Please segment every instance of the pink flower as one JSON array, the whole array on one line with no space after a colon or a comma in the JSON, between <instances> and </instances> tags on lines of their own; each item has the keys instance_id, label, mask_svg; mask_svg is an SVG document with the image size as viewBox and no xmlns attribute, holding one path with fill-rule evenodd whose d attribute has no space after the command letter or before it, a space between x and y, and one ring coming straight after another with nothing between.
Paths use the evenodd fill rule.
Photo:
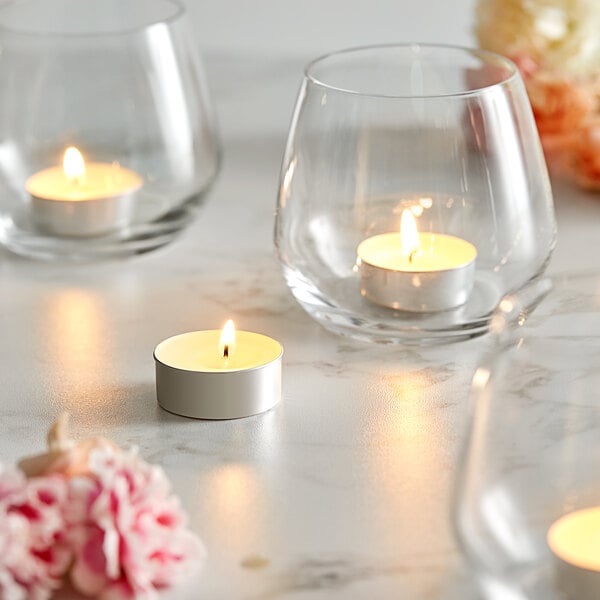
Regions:
<instances>
[{"instance_id":1,"label":"pink flower","mask_svg":"<svg viewBox=\"0 0 600 600\"><path fill-rule=\"evenodd\" d=\"M574 154L575 158L574 163L575 176L579 184L586 188L594 190L600 191L600 116L597 116L585 123L578 133L574 147Z\"/></svg>"},{"instance_id":2,"label":"pink flower","mask_svg":"<svg viewBox=\"0 0 600 600\"><path fill-rule=\"evenodd\" d=\"M155 599L159 589L174 585L193 562L201 559L205 553L202 544L187 528L187 519L176 498L162 469L147 464L133 451L124 452L104 438L93 438L76 443L68 437L68 415L62 415L52 427L48 436L48 449L46 453L23 459L18 465L31 478L27 481L19 471L10 471L0 479L0 509L6 516L0 530L0 598L11 600L44 600L58 584L58 580L71 565L69 576L74 587L80 592L106 600ZM11 498L11 503L3 503L3 497Z\"/></svg>"},{"instance_id":3,"label":"pink flower","mask_svg":"<svg viewBox=\"0 0 600 600\"><path fill-rule=\"evenodd\" d=\"M70 564L71 554L64 540L65 529L64 510L67 497L67 490L64 478L56 476L27 480L19 470L0 468L0 597L7 600L43 600L50 597L53 590L59 587L61 578Z\"/></svg>"},{"instance_id":4,"label":"pink flower","mask_svg":"<svg viewBox=\"0 0 600 600\"><path fill-rule=\"evenodd\" d=\"M75 561L70 575L73 586L85 595L95 595L104 600L156 598L158 590L176 583L193 561L203 558L204 551L200 541L186 528L187 520L176 497L171 494L170 485L162 469L149 465L140 459L135 451L126 452L104 447L92 450L89 455L88 475L70 478L70 538L75 554Z\"/></svg>"}]
</instances>

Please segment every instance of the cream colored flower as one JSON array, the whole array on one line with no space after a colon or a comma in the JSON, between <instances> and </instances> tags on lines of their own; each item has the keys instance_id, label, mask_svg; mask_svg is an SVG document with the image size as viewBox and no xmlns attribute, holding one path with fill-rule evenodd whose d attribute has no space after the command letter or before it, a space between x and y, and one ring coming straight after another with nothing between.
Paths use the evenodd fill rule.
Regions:
<instances>
[{"instance_id":1,"label":"cream colored flower","mask_svg":"<svg viewBox=\"0 0 600 600\"><path fill-rule=\"evenodd\" d=\"M528 55L545 69L581 76L593 75L600 70L600 0L478 0L476 32L481 47L509 56Z\"/></svg>"}]
</instances>

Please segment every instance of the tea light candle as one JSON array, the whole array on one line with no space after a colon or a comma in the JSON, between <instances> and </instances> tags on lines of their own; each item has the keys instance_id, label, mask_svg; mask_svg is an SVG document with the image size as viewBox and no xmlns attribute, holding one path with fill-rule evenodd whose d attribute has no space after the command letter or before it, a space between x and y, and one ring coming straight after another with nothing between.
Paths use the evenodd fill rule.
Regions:
<instances>
[{"instance_id":1,"label":"tea light candle","mask_svg":"<svg viewBox=\"0 0 600 600\"><path fill-rule=\"evenodd\" d=\"M472 290L477 252L475 246L463 239L449 235L433 233L419 233L411 210L403 210L400 231L381 234L366 239L357 247L357 261L361 285L361 294L373 303L394 309L415 312L429 312L447 310L465 304Z\"/></svg>"},{"instance_id":2,"label":"tea light candle","mask_svg":"<svg viewBox=\"0 0 600 600\"><path fill-rule=\"evenodd\" d=\"M587 509L580 510L565 515L552 524L547 535L547 542L556 559L555 582L558 589L564 594L565 600L597 600L600 596L600 506Z\"/></svg>"},{"instance_id":3,"label":"tea light candle","mask_svg":"<svg viewBox=\"0 0 600 600\"><path fill-rule=\"evenodd\" d=\"M157 398L160 406L170 412L183 416L206 419L231 419L244 417L263 412L273 407L281 398L281 362L283 351L281 344L268 336L246 331L235 331L233 321L229 320L222 330L209 330L186 333L166 339L156 347L155 352Z\"/></svg>"},{"instance_id":4,"label":"tea light candle","mask_svg":"<svg viewBox=\"0 0 600 600\"><path fill-rule=\"evenodd\" d=\"M69 147L65 152L62 166L51 167L38 172L27 179L25 187L31 198L32 217L37 226L48 233L61 236L84 237L105 234L129 222L131 217L133 195L143 184L142 178L136 173L117 164L86 162L77 148Z\"/></svg>"}]
</instances>

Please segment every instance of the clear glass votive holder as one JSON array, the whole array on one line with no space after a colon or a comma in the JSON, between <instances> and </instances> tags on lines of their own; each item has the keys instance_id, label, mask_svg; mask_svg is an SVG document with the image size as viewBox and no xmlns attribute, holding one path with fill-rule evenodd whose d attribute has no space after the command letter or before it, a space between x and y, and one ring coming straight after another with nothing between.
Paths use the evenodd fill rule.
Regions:
<instances>
[{"instance_id":1,"label":"clear glass votive holder","mask_svg":"<svg viewBox=\"0 0 600 600\"><path fill-rule=\"evenodd\" d=\"M600 595L600 374L600 274L541 280L502 300L491 322L493 349L476 371L471 390L471 419L458 467L455 504L453 514L459 544L487 600L596 600Z\"/></svg>"},{"instance_id":2,"label":"clear glass votive holder","mask_svg":"<svg viewBox=\"0 0 600 600\"><path fill-rule=\"evenodd\" d=\"M543 273L555 244L555 220L549 179L531 110L519 72L509 60L489 52L455 47L414 44L365 47L338 52L315 60L306 69L292 119L281 172L274 241L287 283L296 299L309 314L331 331L377 342L427 342L470 337L485 332L495 306L506 293L515 292Z\"/></svg>"},{"instance_id":3,"label":"clear glass votive holder","mask_svg":"<svg viewBox=\"0 0 600 600\"><path fill-rule=\"evenodd\" d=\"M214 121L200 59L183 6L176 0L16 0L0 6L0 86L3 91L0 101L0 244L17 253L42 258L88 259L141 253L169 243L190 221L218 172L219 153Z\"/></svg>"}]
</instances>

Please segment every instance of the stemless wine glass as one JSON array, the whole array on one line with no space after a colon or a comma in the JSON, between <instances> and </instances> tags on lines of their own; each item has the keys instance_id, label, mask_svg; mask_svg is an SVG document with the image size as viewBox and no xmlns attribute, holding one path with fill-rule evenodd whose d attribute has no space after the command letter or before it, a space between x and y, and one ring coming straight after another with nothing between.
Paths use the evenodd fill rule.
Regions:
<instances>
[{"instance_id":1,"label":"stemless wine glass","mask_svg":"<svg viewBox=\"0 0 600 600\"><path fill-rule=\"evenodd\" d=\"M548 280L541 280L515 295L502 300L492 323L495 348L474 375L472 390L472 420L459 466L454 516L457 534L462 549L490 600L596 600L600 595L600 275L579 275L554 280L552 290ZM539 302L538 306L529 317L530 307Z\"/></svg>"},{"instance_id":2,"label":"stemless wine glass","mask_svg":"<svg viewBox=\"0 0 600 600\"><path fill-rule=\"evenodd\" d=\"M169 242L190 220L217 173L219 154L212 114L199 55L182 5L176 0L17 0L1 4L0 12L0 243L18 253L39 257L89 258L145 252Z\"/></svg>"},{"instance_id":3,"label":"stemless wine glass","mask_svg":"<svg viewBox=\"0 0 600 600\"><path fill-rule=\"evenodd\" d=\"M555 242L555 222L548 176L527 96L515 66L503 57L481 50L415 44L367 47L347 50L317 59L307 67L294 112L282 166L274 242L289 286L301 306L325 327L336 332L384 342L423 341L474 336L485 331L493 309L504 294L517 291L544 271Z\"/></svg>"}]
</instances>

